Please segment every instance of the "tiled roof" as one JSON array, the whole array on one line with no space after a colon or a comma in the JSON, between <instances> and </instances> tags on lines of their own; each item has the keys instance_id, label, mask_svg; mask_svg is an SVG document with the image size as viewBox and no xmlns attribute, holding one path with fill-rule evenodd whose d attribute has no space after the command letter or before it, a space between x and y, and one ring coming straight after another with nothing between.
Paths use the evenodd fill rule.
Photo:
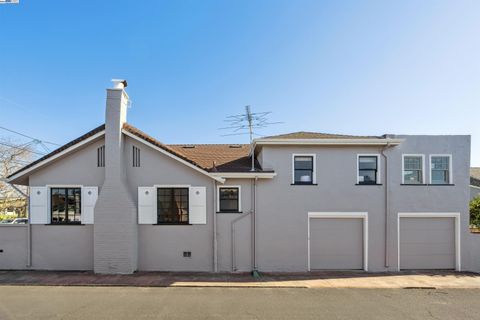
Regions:
<instances>
[{"instance_id":1,"label":"tiled roof","mask_svg":"<svg viewBox=\"0 0 480 320\"><path fill-rule=\"evenodd\" d=\"M226 172L237 172L250 171L251 167L251 159L249 156L250 146L247 144L196 144L194 145L167 145L171 148L182 153L187 157L204 168L209 171ZM258 162L255 163L256 170L261 170Z\"/></svg>"},{"instance_id":2,"label":"tiled roof","mask_svg":"<svg viewBox=\"0 0 480 320\"><path fill-rule=\"evenodd\" d=\"M32 167L41 162L55 155L88 138L104 130L105 128L105 124L102 124L96 128L77 138L58 148L46 155L27 165L18 170L7 177L8 178L9 178Z\"/></svg>"},{"instance_id":3,"label":"tiled roof","mask_svg":"<svg viewBox=\"0 0 480 320\"><path fill-rule=\"evenodd\" d=\"M480 167L474 167L470 168L470 183L471 185L480 187Z\"/></svg>"},{"instance_id":4,"label":"tiled roof","mask_svg":"<svg viewBox=\"0 0 480 320\"><path fill-rule=\"evenodd\" d=\"M263 137L262 139L380 139L383 137L373 136L356 136L350 135L332 134L316 132L309 132L302 131L296 132L291 133L272 136Z\"/></svg>"}]
</instances>

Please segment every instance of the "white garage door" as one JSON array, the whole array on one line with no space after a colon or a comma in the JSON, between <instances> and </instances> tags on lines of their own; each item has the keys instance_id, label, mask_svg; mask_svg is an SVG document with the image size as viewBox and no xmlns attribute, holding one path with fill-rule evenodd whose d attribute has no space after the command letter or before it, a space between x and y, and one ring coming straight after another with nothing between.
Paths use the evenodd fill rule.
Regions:
<instances>
[{"instance_id":1,"label":"white garage door","mask_svg":"<svg viewBox=\"0 0 480 320\"><path fill-rule=\"evenodd\" d=\"M363 258L363 219L359 218L310 218L310 270L328 269L333 270L344 270L363 269L364 265Z\"/></svg>"},{"instance_id":2,"label":"white garage door","mask_svg":"<svg viewBox=\"0 0 480 320\"><path fill-rule=\"evenodd\" d=\"M399 222L400 240L400 250L399 254L400 262L400 269L455 269L456 254L455 256L455 218L451 217L437 217L433 218L423 217L401 217Z\"/></svg>"}]
</instances>

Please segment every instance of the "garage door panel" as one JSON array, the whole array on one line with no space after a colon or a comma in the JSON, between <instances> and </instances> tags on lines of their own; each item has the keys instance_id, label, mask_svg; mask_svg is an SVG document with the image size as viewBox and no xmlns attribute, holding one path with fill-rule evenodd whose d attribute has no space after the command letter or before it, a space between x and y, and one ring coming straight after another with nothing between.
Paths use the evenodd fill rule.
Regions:
<instances>
[{"instance_id":1,"label":"garage door panel","mask_svg":"<svg viewBox=\"0 0 480 320\"><path fill-rule=\"evenodd\" d=\"M455 219L448 217L436 218L400 217L400 269L455 269Z\"/></svg>"},{"instance_id":2,"label":"garage door panel","mask_svg":"<svg viewBox=\"0 0 480 320\"><path fill-rule=\"evenodd\" d=\"M311 269L363 269L363 219L355 218L316 218L310 220L310 253Z\"/></svg>"}]
</instances>

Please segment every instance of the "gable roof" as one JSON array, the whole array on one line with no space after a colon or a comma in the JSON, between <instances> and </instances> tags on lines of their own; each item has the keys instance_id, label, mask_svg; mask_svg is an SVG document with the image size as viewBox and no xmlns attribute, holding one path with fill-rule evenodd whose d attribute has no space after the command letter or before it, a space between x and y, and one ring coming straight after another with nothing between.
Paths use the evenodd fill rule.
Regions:
<instances>
[{"instance_id":1,"label":"gable roof","mask_svg":"<svg viewBox=\"0 0 480 320\"><path fill-rule=\"evenodd\" d=\"M33 167L42 162L53 157L85 140L96 135L97 134L105 130L105 124L103 124L75 139L58 148L44 156L21 168L7 177L9 179L14 176Z\"/></svg>"},{"instance_id":2,"label":"gable roof","mask_svg":"<svg viewBox=\"0 0 480 320\"><path fill-rule=\"evenodd\" d=\"M471 168L470 169L470 185L480 187L480 167L473 167Z\"/></svg>"},{"instance_id":3,"label":"gable roof","mask_svg":"<svg viewBox=\"0 0 480 320\"><path fill-rule=\"evenodd\" d=\"M192 145L168 145L161 142L126 122L123 126L123 130L163 150L168 153L185 161L201 170L208 172L246 172L251 170L251 158L249 158L249 145L206 144ZM55 156L59 156L71 148L100 133L104 133L105 127L105 123L62 146L11 174L6 179L10 179L18 175L47 161L52 160ZM255 167L257 172L262 171L258 161L255 161Z\"/></svg>"}]
</instances>

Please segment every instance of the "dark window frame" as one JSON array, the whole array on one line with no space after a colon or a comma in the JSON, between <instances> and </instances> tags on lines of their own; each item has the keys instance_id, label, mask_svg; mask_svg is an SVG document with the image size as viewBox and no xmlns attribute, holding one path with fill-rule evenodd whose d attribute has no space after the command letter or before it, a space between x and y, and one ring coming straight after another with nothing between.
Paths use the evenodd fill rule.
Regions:
<instances>
[{"instance_id":1,"label":"dark window frame","mask_svg":"<svg viewBox=\"0 0 480 320\"><path fill-rule=\"evenodd\" d=\"M315 173L316 175L315 168L315 156L311 154L304 154L306 155L298 154L294 154L293 157L293 185L315 185ZM311 169L297 169L296 166L296 158L310 158L311 160ZM311 179L311 181L307 182L300 181L296 179L296 175L297 171L310 171Z\"/></svg>"},{"instance_id":2,"label":"dark window frame","mask_svg":"<svg viewBox=\"0 0 480 320\"><path fill-rule=\"evenodd\" d=\"M157 224L168 225L189 225L189 208L189 187L157 187ZM177 212L174 212L176 203L175 200L175 196L179 196L181 199L180 205L181 204L180 210L185 209L187 214L182 214ZM162 196L165 200L169 198L169 202L170 212L167 212L165 217L165 209L160 204ZM169 190L170 195L166 194L161 194L161 190ZM180 190L183 192L180 194L176 194L174 190ZM186 221L182 221L182 216L186 216ZM178 217L172 221L168 221L173 217Z\"/></svg>"},{"instance_id":3,"label":"dark window frame","mask_svg":"<svg viewBox=\"0 0 480 320\"><path fill-rule=\"evenodd\" d=\"M378 176L379 170L379 156L377 155L358 155L357 164L357 184L360 185L378 185L379 183L379 174ZM363 158L375 158L375 169L361 169L360 166L360 159L362 159ZM363 171L374 171L375 175L375 180L371 181L360 181L360 176L362 176L360 173Z\"/></svg>"},{"instance_id":4,"label":"dark window frame","mask_svg":"<svg viewBox=\"0 0 480 320\"><path fill-rule=\"evenodd\" d=\"M223 186L218 188L218 212L223 213L236 213L241 212L240 193L240 187L238 186ZM223 198L222 200L222 189L236 189L237 193L235 198ZM236 209L222 209L222 201L231 201L233 200L237 201L236 202Z\"/></svg>"},{"instance_id":5,"label":"dark window frame","mask_svg":"<svg viewBox=\"0 0 480 320\"><path fill-rule=\"evenodd\" d=\"M82 205L82 187L50 187L50 224L55 225L81 225ZM65 217L65 221L54 221L54 203L53 205L54 190L64 190L65 199L64 201ZM68 221L69 217L68 202L68 190L78 190L79 199L78 204L78 213L77 212L77 203L75 203L75 213L73 213L73 221ZM78 214L79 218L79 220L75 222L75 218ZM59 219L59 215L57 215L57 219Z\"/></svg>"}]
</instances>

